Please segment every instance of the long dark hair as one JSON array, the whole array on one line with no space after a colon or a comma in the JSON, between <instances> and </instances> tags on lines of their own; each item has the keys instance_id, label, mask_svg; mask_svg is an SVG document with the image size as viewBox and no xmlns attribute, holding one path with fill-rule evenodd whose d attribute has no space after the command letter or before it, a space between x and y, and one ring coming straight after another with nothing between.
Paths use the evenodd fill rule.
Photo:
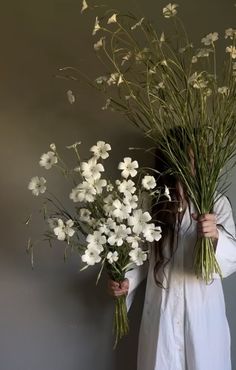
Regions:
<instances>
[{"instance_id":1,"label":"long dark hair","mask_svg":"<svg viewBox=\"0 0 236 370\"><path fill-rule=\"evenodd\" d=\"M161 226L162 230L162 238L157 242L153 246L155 258L154 270L153 271L155 283L160 287L166 288L164 282L166 265L171 261L178 245L178 233L180 225L180 217L179 208L183 200L177 186L181 179L172 171L169 163L162 146L161 145L155 149L155 168L157 171L155 176L156 178L157 186L163 189L166 185L170 192L171 202L163 195L159 198L158 202L154 202L152 206L152 211L153 217L157 224ZM186 142L186 134L180 126L170 131L171 140L174 136L178 141L181 149L184 149ZM184 196L187 202L189 208L188 194L183 184L181 183L183 190ZM169 239L168 248L168 254L165 253L165 242L168 237ZM181 136L184 133L184 144Z\"/></svg>"}]
</instances>

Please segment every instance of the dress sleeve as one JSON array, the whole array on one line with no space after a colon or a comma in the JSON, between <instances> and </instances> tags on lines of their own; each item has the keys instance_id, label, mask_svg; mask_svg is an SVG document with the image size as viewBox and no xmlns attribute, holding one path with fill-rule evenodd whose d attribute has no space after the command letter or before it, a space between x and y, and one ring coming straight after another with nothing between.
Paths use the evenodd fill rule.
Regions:
<instances>
[{"instance_id":1,"label":"dress sleeve","mask_svg":"<svg viewBox=\"0 0 236 370\"><path fill-rule=\"evenodd\" d=\"M126 297L126 304L127 310L128 312L130 308L134 298L136 290L140 283L146 278L148 269L148 262L145 262L143 265L134 267L133 269L125 273L125 277L128 278L129 282L129 289L128 293Z\"/></svg>"},{"instance_id":2,"label":"dress sleeve","mask_svg":"<svg viewBox=\"0 0 236 370\"><path fill-rule=\"evenodd\" d=\"M217 219L217 226L219 233L219 237L217 242L215 255L221 270L223 278L227 277L236 271L236 248L235 229L235 225L233 217L232 210L230 203L226 196L221 196L215 204L214 211L216 215ZM219 278L220 276L215 273L214 278Z\"/></svg>"}]
</instances>

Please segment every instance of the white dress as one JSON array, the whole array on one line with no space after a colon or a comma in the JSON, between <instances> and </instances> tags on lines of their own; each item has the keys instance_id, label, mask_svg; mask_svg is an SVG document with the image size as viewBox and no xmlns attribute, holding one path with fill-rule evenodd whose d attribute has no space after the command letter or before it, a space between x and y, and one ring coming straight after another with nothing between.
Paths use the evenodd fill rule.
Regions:
<instances>
[{"instance_id":1,"label":"white dress","mask_svg":"<svg viewBox=\"0 0 236 370\"><path fill-rule=\"evenodd\" d=\"M169 285L169 289L162 289L156 285L153 277L154 253L150 255L149 262L126 273L126 277L130 280L129 290L126 301L128 311L134 297L135 291L140 282L147 276L146 290L139 336L137 370L231 370L230 349L230 334L225 311L225 305L221 279L215 274L213 282L208 285L202 280L196 278L193 269L193 251L197 235L196 221L192 220L190 213L197 212L191 203L190 210L186 210L182 220L179 234L178 247L173 258L173 262L168 264L166 270L166 275ZM235 237L235 227L230 204L224 195L215 203L214 212L217 216L217 220L219 235L216 251L216 258L220 266L223 276L226 277L236 271L236 240L225 231L226 230ZM165 242L165 249L168 254L168 242Z\"/></svg>"}]
</instances>

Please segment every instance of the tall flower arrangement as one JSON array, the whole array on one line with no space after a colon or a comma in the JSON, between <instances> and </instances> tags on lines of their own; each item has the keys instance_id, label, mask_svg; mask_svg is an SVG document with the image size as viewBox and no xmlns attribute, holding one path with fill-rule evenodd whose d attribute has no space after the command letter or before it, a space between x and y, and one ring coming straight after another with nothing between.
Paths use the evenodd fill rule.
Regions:
<instances>
[{"instance_id":1,"label":"tall flower arrangement","mask_svg":"<svg viewBox=\"0 0 236 370\"><path fill-rule=\"evenodd\" d=\"M236 141L235 109L236 85L236 28L227 28L223 37L225 45L224 61L220 64L217 47L220 37L219 32L212 32L201 38L200 46L196 46L190 41L182 21L178 16L178 4L170 3L163 8L162 16L167 23L164 30L158 30L144 17L138 18L132 14L125 14L117 10L107 11L104 15L96 17L92 33L94 37L94 49L99 59L106 67L107 73L96 78L93 85L108 96L103 109L112 109L124 114L132 123L143 131L145 135L153 139L155 145L161 146L171 168L172 173L178 176L186 188L189 196L194 203L199 214L212 212L214 203L217 199L216 190L222 175L222 170L235 157ZM211 238L199 238L195 250L194 264L197 277L201 277L208 283L216 273L222 275L215 257L214 242ZM83 13L94 7L84 0L81 12ZM189 155L190 149L194 159L194 169L189 165L190 159ZM227 183L223 180L219 190L223 193L227 187ZM178 138L175 134L178 126ZM179 145L180 140L184 145ZM61 68L65 71L69 68Z\"/></svg>"},{"instance_id":2,"label":"tall flower arrangement","mask_svg":"<svg viewBox=\"0 0 236 370\"><path fill-rule=\"evenodd\" d=\"M119 164L120 177L113 182L104 177L104 162L109 156L111 146L103 141L99 141L89 149L93 155L87 160L82 162L79 152L79 142L67 147L75 152L77 162L77 166L71 169L65 163L57 151L55 143L50 145L50 150L41 156L39 164L47 170L57 168L72 182L73 188L68 196L75 205L69 210L62 204L60 200L47 189L47 180L43 177L33 176L28 185L34 196L43 196L43 215L48 227L44 235L44 239L49 241L58 240L65 243L65 255L68 248L76 250L80 253L83 266L81 271L98 264L100 266L97 278L97 284L104 269L112 279L118 282L124 280L127 271L141 265L148 259L148 244L161 238L161 228L147 210L147 204L153 202L159 202L160 195L170 199L168 188L162 189L157 188L155 177L140 169L137 161L126 156ZM126 304L124 295L115 299L114 329L115 337L115 348L118 342L129 331ZM33 253L33 244L29 239L28 252Z\"/></svg>"}]
</instances>

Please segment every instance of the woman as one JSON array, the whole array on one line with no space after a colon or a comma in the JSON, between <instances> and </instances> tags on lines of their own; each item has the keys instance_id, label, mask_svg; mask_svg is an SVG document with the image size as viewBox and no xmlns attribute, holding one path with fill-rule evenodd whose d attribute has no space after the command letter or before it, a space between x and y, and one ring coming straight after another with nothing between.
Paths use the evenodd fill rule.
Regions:
<instances>
[{"instance_id":1,"label":"woman","mask_svg":"<svg viewBox=\"0 0 236 370\"><path fill-rule=\"evenodd\" d=\"M228 324L225 312L225 305L221 279L216 273L212 283L207 285L203 280L197 279L193 269L193 252L198 235L214 238L215 254L224 278L236 271L236 252L235 227L230 204L226 196L221 196L215 203L213 213L198 216L194 205L188 198L185 190L174 176L166 175L160 177L160 181L171 189L171 197L177 201L160 203L155 211L158 219L162 222L162 230L163 236L157 245L150 246L149 264L143 265L126 273L126 278L120 285L112 280L108 280L108 288L111 295L116 296L127 294L127 309L129 309L136 289L140 282L147 276L146 290L142 317L139 335L137 370L231 370L230 349L230 336ZM164 168L159 168L162 174L166 164L161 153L162 162L158 157L156 163ZM190 164L194 167L194 161L190 151Z\"/></svg>"}]
</instances>

